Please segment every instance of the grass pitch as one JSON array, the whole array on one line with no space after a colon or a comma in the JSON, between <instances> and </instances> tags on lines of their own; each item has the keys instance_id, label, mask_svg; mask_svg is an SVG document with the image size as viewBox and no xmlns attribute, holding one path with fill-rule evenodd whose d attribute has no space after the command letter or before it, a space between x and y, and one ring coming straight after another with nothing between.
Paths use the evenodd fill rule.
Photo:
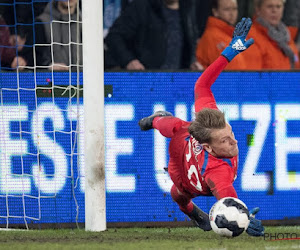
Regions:
<instances>
[{"instance_id":1,"label":"grass pitch","mask_svg":"<svg viewBox=\"0 0 300 250\"><path fill-rule=\"evenodd\" d=\"M32 250L55 249L121 249L119 250L136 249L142 250L147 249L162 249L166 250L185 249L195 249L199 250L214 249L244 249L300 249L300 239L289 240L285 238L300 238L300 227L266 227L266 232L274 238L266 237L249 237L246 233L234 238L225 238L218 235L213 232L204 232L197 228L186 227L185 228L111 228L103 232L86 232L83 230L69 230L65 229L51 230L8 231L0 231L0 249L28 249ZM282 240L273 240L276 239L280 238Z\"/></svg>"}]
</instances>

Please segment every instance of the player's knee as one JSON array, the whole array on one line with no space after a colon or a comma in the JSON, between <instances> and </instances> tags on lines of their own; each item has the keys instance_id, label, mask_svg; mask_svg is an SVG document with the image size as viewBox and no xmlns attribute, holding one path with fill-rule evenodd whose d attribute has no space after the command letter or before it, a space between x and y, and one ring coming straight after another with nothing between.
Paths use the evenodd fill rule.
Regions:
<instances>
[{"instance_id":1,"label":"player's knee","mask_svg":"<svg viewBox=\"0 0 300 250\"><path fill-rule=\"evenodd\" d=\"M191 200L191 198L184 194L179 191L177 187L173 184L172 188L171 189L171 193L170 191L172 199L181 206L184 206L188 204Z\"/></svg>"}]
</instances>

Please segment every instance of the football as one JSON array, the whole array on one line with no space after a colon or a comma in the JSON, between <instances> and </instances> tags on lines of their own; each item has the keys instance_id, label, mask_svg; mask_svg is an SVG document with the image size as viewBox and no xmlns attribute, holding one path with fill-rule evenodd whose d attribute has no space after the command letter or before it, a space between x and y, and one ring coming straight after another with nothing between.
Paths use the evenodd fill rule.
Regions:
<instances>
[{"instance_id":1,"label":"football","mask_svg":"<svg viewBox=\"0 0 300 250\"><path fill-rule=\"evenodd\" d=\"M211 226L214 232L222 236L233 237L239 236L241 234L246 230L250 222L249 217L249 212L247 207L244 202L236 198L230 197L226 197L221 199L214 204L210 210L209 214L209 218Z\"/></svg>"}]
</instances>

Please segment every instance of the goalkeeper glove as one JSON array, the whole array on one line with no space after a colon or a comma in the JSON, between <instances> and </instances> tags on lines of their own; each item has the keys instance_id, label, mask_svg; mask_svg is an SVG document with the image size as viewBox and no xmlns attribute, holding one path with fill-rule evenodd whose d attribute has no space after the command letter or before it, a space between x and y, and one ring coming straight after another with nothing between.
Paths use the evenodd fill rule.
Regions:
<instances>
[{"instance_id":1,"label":"goalkeeper glove","mask_svg":"<svg viewBox=\"0 0 300 250\"><path fill-rule=\"evenodd\" d=\"M222 55L230 62L234 57L251 46L254 42L253 38L250 38L250 39L246 41L246 36L247 36L252 24L252 22L250 18L242 18L242 19L236 26L234 31L232 40L229 45L221 54Z\"/></svg>"},{"instance_id":2,"label":"goalkeeper glove","mask_svg":"<svg viewBox=\"0 0 300 250\"><path fill-rule=\"evenodd\" d=\"M250 211L250 222L248 227L246 231L250 236L263 236L264 234L264 228L260 220L256 219L255 218L255 214L258 213L259 209L258 206Z\"/></svg>"}]
</instances>

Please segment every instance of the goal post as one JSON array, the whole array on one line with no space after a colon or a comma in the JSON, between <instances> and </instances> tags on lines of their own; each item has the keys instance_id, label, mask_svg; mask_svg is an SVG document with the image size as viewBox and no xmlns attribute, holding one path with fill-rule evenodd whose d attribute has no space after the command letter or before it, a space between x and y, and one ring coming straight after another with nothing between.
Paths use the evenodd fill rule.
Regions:
<instances>
[{"instance_id":1,"label":"goal post","mask_svg":"<svg viewBox=\"0 0 300 250\"><path fill-rule=\"evenodd\" d=\"M23 48L28 51L19 56L28 55L27 66L17 65L16 69L6 72L7 67L0 67L0 229L19 228L30 229L34 228L61 227L63 222L64 226L81 228L83 222L87 231L102 231L106 229L106 199L104 157L104 97L102 0L90 0L76 1L77 5L74 9L74 1L56 0L47 0L40 9L41 13L36 16L32 14L33 20L25 20L19 23L14 20L9 24L1 25L0 30L10 27L15 28L15 39L21 29L28 26L26 43ZM23 8L30 11L38 2L32 0L27 2L0 4L0 8L8 7L7 13L17 13L24 16ZM4 48L17 49L18 44L12 45L0 45L0 50ZM41 56L46 51L48 56ZM21 9L16 8L20 5Z\"/></svg>"},{"instance_id":2,"label":"goal post","mask_svg":"<svg viewBox=\"0 0 300 250\"><path fill-rule=\"evenodd\" d=\"M82 3L82 17L83 57L83 86L84 108L84 137L85 141L84 146L85 172L85 230L90 231L101 231L106 230L106 206L105 183L105 165L104 108L104 78L103 55L103 5L102 0L84 0Z\"/></svg>"}]
</instances>

